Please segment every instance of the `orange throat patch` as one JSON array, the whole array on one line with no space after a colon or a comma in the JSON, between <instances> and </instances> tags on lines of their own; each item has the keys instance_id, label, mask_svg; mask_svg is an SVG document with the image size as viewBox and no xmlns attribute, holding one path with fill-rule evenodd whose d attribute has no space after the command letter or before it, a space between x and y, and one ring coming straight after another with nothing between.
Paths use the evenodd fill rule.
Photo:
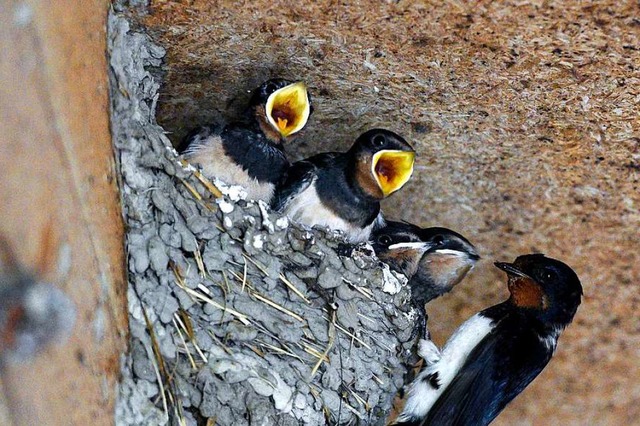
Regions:
<instances>
[{"instance_id":1,"label":"orange throat patch","mask_svg":"<svg viewBox=\"0 0 640 426\"><path fill-rule=\"evenodd\" d=\"M530 278L526 277L509 277L508 284L508 288L511 294L510 300L518 307L545 310L548 304L547 297L541 286L537 282Z\"/></svg>"},{"instance_id":2,"label":"orange throat patch","mask_svg":"<svg viewBox=\"0 0 640 426\"><path fill-rule=\"evenodd\" d=\"M356 180L361 189L368 195L374 198L379 200L384 198L384 194L373 176L370 171L370 162L368 158L363 157L358 160L356 167L357 168L356 175L355 173Z\"/></svg>"}]
</instances>

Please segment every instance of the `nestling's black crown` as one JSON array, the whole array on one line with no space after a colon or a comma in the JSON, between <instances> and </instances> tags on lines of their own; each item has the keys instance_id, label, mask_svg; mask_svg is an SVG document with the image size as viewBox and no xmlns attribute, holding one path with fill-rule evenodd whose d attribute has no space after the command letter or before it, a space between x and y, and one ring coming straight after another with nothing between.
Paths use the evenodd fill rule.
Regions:
<instances>
[{"instance_id":1,"label":"nestling's black crown","mask_svg":"<svg viewBox=\"0 0 640 426\"><path fill-rule=\"evenodd\" d=\"M265 81L257 88L252 91L252 95L249 104L250 107L254 107L260 105L265 105L270 95L276 91L288 85L292 84L292 82L288 80L280 78L276 78Z\"/></svg>"},{"instance_id":2,"label":"nestling's black crown","mask_svg":"<svg viewBox=\"0 0 640 426\"><path fill-rule=\"evenodd\" d=\"M358 137L352 149L358 152L362 151L366 151L374 153L383 150L414 151L411 145L403 138L399 135L391 131L384 129L372 129L365 132Z\"/></svg>"}]
</instances>

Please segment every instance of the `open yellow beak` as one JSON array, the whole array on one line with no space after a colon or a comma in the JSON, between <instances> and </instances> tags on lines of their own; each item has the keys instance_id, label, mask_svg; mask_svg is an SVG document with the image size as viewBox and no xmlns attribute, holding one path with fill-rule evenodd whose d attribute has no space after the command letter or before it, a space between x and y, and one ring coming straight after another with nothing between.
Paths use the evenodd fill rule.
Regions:
<instances>
[{"instance_id":1,"label":"open yellow beak","mask_svg":"<svg viewBox=\"0 0 640 426\"><path fill-rule=\"evenodd\" d=\"M372 164L372 173L376 180L385 197L400 189L409 179L412 175L415 156L414 152L401 151L395 150L381 150L374 154Z\"/></svg>"},{"instance_id":2,"label":"open yellow beak","mask_svg":"<svg viewBox=\"0 0 640 426\"><path fill-rule=\"evenodd\" d=\"M307 123L310 113L310 104L307 93L306 85L301 82L297 82L284 87L276 91L269 96L266 105L266 115L270 124L284 137L289 136L301 130Z\"/></svg>"}]
</instances>

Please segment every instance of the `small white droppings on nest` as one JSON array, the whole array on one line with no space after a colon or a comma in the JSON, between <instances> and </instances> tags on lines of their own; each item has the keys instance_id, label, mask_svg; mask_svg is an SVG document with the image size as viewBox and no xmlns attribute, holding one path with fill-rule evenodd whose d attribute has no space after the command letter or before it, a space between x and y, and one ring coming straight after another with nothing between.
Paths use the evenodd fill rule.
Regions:
<instances>
[{"instance_id":1,"label":"small white droppings on nest","mask_svg":"<svg viewBox=\"0 0 640 426\"><path fill-rule=\"evenodd\" d=\"M256 235L253 238L252 246L257 249L262 249L264 245L264 239L263 235Z\"/></svg>"},{"instance_id":2,"label":"small white droppings on nest","mask_svg":"<svg viewBox=\"0 0 640 426\"><path fill-rule=\"evenodd\" d=\"M346 235L343 231L329 228L325 227L318 227L316 228L324 230L328 237L334 239L334 240L341 239L345 239L346 241Z\"/></svg>"},{"instance_id":3,"label":"small white droppings on nest","mask_svg":"<svg viewBox=\"0 0 640 426\"><path fill-rule=\"evenodd\" d=\"M388 268L393 276L399 281L401 286L403 286L407 285L408 281L407 277L403 274L399 272L392 270L391 270L387 264L384 265Z\"/></svg>"},{"instance_id":4,"label":"small white droppings on nest","mask_svg":"<svg viewBox=\"0 0 640 426\"><path fill-rule=\"evenodd\" d=\"M417 310L413 308L412 308L407 312L403 312L402 315L406 318L409 323L414 323L416 322L418 317Z\"/></svg>"},{"instance_id":5,"label":"small white droppings on nest","mask_svg":"<svg viewBox=\"0 0 640 426\"><path fill-rule=\"evenodd\" d=\"M284 413L288 413L292 410L293 404L293 394L291 388L282 380L280 376L277 372L273 371L272 373L277 380L277 384L274 390L272 397L274 401L276 409Z\"/></svg>"},{"instance_id":6,"label":"small white droppings on nest","mask_svg":"<svg viewBox=\"0 0 640 426\"><path fill-rule=\"evenodd\" d=\"M278 218L275 223L276 228L280 230L283 230L287 228L289 224L288 218L285 216Z\"/></svg>"},{"instance_id":7,"label":"small white droppings on nest","mask_svg":"<svg viewBox=\"0 0 640 426\"><path fill-rule=\"evenodd\" d=\"M274 225L271 221L269 217L268 208L267 204L263 201L262 200L258 200L258 207L259 207L262 219L262 225L269 233L273 233L275 229L274 230Z\"/></svg>"},{"instance_id":8,"label":"small white droppings on nest","mask_svg":"<svg viewBox=\"0 0 640 426\"><path fill-rule=\"evenodd\" d=\"M199 171L196 167L186 161L182 160L179 153L177 151L173 146L169 144L165 144L165 149L173 156L175 160L175 164L179 166L183 170L192 173Z\"/></svg>"},{"instance_id":9,"label":"small white droppings on nest","mask_svg":"<svg viewBox=\"0 0 640 426\"><path fill-rule=\"evenodd\" d=\"M231 203L223 199L219 199L218 198L217 203L221 211L226 214L231 213L234 209L234 205Z\"/></svg>"},{"instance_id":10,"label":"small white droppings on nest","mask_svg":"<svg viewBox=\"0 0 640 426\"><path fill-rule=\"evenodd\" d=\"M388 265L383 264L382 268L383 272L383 276L384 282L383 291L389 294L397 294L401 289L407 283L407 279L404 275L396 273L395 271L391 271Z\"/></svg>"},{"instance_id":11,"label":"small white droppings on nest","mask_svg":"<svg viewBox=\"0 0 640 426\"><path fill-rule=\"evenodd\" d=\"M214 179L214 183L218 189L232 201L236 202L240 200L247 200L247 194L246 190L242 187L237 185L229 185L220 180L216 178Z\"/></svg>"},{"instance_id":12,"label":"small white droppings on nest","mask_svg":"<svg viewBox=\"0 0 640 426\"><path fill-rule=\"evenodd\" d=\"M228 228L229 228L233 227L233 223L231 219L229 217L225 217L223 221L224 221L224 226Z\"/></svg>"}]
</instances>

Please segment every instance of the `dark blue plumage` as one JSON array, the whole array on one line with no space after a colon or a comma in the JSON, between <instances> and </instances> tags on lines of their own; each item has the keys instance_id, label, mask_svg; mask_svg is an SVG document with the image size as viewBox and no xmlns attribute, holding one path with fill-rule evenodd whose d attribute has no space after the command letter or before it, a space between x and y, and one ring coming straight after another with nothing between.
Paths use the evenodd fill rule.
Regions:
<instances>
[{"instance_id":1,"label":"dark blue plumage","mask_svg":"<svg viewBox=\"0 0 640 426\"><path fill-rule=\"evenodd\" d=\"M380 206L378 200L367 193L357 185L354 185L349 177L350 167L350 157L342 153L334 153L319 154L293 164L286 173L286 177L275 196L272 205L277 211L283 209L289 201L309 187L314 180L318 196L327 207L346 221L356 226L363 228L374 222L380 211Z\"/></svg>"},{"instance_id":2,"label":"dark blue plumage","mask_svg":"<svg viewBox=\"0 0 640 426\"><path fill-rule=\"evenodd\" d=\"M378 258L386 263L393 269L404 274L408 278L412 294L412 301L418 314L417 326L415 330L425 336L426 330L426 319L425 304L438 297L450 291L459 283L473 267L479 258L478 254L474 246L463 236L449 229L440 227L421 228L410 223L402 222L386 221L383 227L377 229L372 233L370 242Z\"/></svg>"},{"instance_id":3,"label":"dark blue plumage","mask_svg":"<svg viewBox=\"0 0 640 426\"><path fill-rule=\"evenodd\" d=\"M285 155L283 147L280 143L275 144L270 141L261 133L257 133L252 129L242 126L233 125L224 129L221 135L225 152L235 163L241 165L251 178L255 179L261 182L268 182L275 185L279 181L286 171L290 164Z\"/></svg>"},{"instance_id":4,"label":"dark blue plumage","mask_svg":"<svg viewBox=\"0 0 640 426\"><path fill-rule=\"evenodd\" d=\"M347 152L339 153L335 152L319 154L291 165L281 182L277 187L272 203L274 209L283 213L298 223L309 226L319 226L342 231L350 243L361 243L367 240L380 214L380 200L402 187L413 171L414 152L410 145L399 135L384 129L374 129L362 134Z\"/></svg>"},{"instance_id":5,"label":"dark blue plumage","mask_svg":"<svg viewBox=\"0 0 640 426\"><path fill-rule=\"evenodd\" d=\"M277 191L272 201L271 205L274 210L282 210L291 199L309 187L320 170L330 168L335 159L340 157L343 153L333 152L328 152L315 155L306 159L295 162L289 168L278 185Z\"/></svg>"},{"instance_id":6,"label":"dark blue plumage","mask_svg":"<svg viewBox=\"0 0 640 426\"><path fill-rule=\"evenodd\" d=\"M538 375L551 359L553 352L541 341L540 336L546 332L539 323L529 320L527 316L503 303L486 310L481 314L496 321L496 327L470 354L467 361L430 411L424 424L441 425L488 425L504 408L516 396Z\"/></svg>"},{"instance_id":7,"label":"dark blue plumage","mask_svg":"<svg viewBox=\"0 0 640 426\"><path fill-rule=\"evenodd\" d=\"M190 132L179 148L185 159L191 163L199 165L206 176L218 178L226 184L242 186L246 190L248 199L270 201L276 185L290 165L284 153L283 142L291 138L304 127L311 110L309 98L303 83L292 83L283 79L272 79L264 83L258 88L254 90L247 109L237 120L225 126L204 126ZM283 100L278 98L283 91L288 91L289 95L282 95ZM293 128L285 123L296 124ZM291 108L291 104L295 104L297 108Z\"/></svg>"},{"instance_id":8,"label":"dark blue plumage","mask_svg":"<svg viewBox=\"0 0 640 426\"><path fill-rule=\"evenodd\" d=\"M540 254L519 256L513 264L496 263L509 277L508 285L511 296L507 301L482 311L462 326L445 346L438 361L425 367L412 384L406 406L396 425L476 426L489 424L503 409L534 380L552 358L560 333L572 320L580 303L582 292L580 281L572 269L563 263Z\"/></svg>"}]
</instances>

